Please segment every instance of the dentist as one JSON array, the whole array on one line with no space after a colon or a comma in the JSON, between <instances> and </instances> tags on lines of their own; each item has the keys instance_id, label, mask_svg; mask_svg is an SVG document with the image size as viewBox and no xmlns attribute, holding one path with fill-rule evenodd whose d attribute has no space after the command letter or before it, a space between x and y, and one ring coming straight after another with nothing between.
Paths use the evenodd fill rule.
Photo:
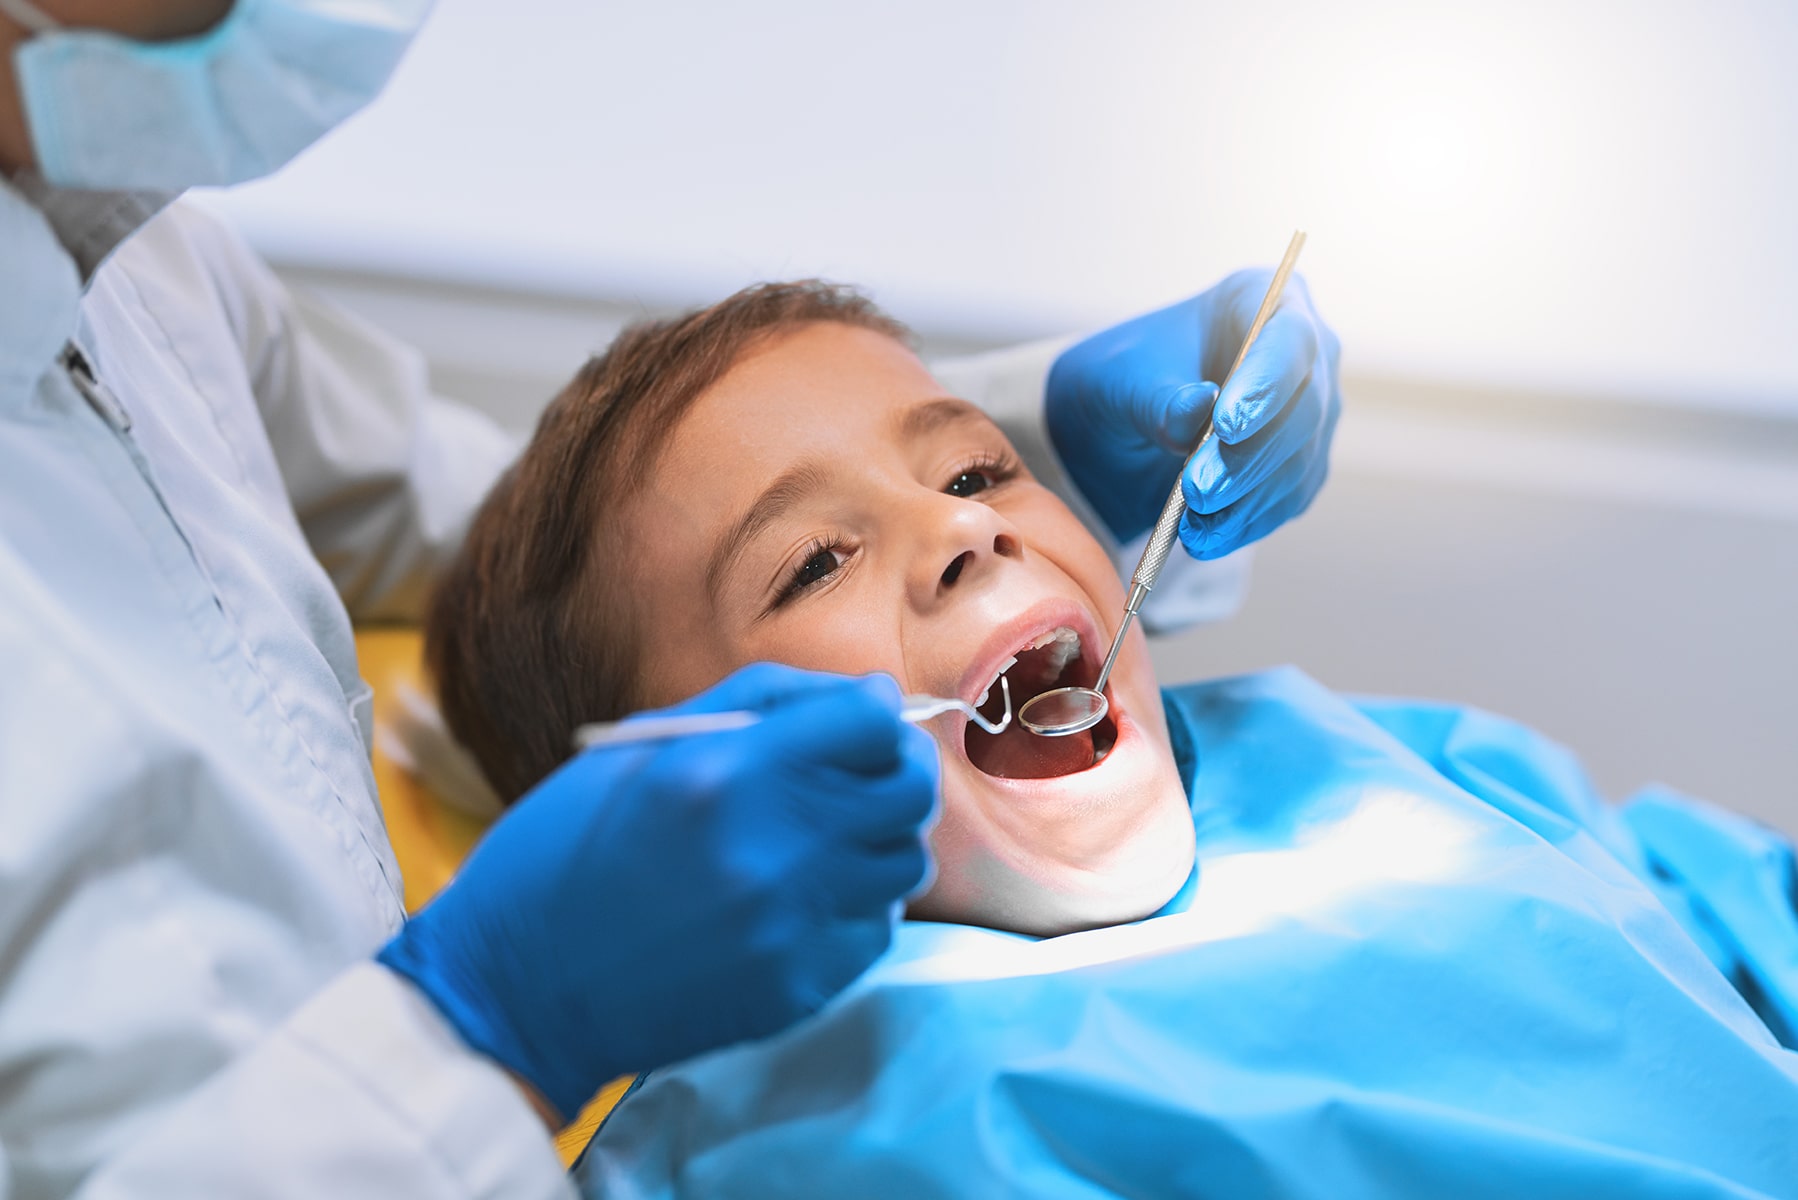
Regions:
<instances>
[{"instance_id":1,"label":"dentist","mask_svg":"<svg viewBox=\"0 0 1798 1200\"><path fill-rule=\"evenodd\" d=\"M830 999L887 946L897 905L927 874L919 830L933 809L936 765L929 740L900 721L891 683L751 667L688 706L767 709L760 726L665 748L591 753L569 763L499 822L448 890L408 923L369 765L369 692L356 673L351 618L409 618L515 444L482 416L429 393L417 354L283 286L227 229L171 200L186 186L244 181L276 169L379 91L426 13L427 0L0 0L0 1200L64 1196L556 1196L569 1191L547 1132L610 1078L780 1030ZM1227 609L1235 570L1206 567L1304 509L1321 484L1337 410L1336 344L1296 285L1225 396L1213 387L1251 318L1264 281L1249 275L1083 342L944 367L945 382L1008 417L1020 441L1120 544L1146 531L1200 421L1213 410L1221 441L1187 470L1189 580L1168 590L1163 625Z\"/></svg>"}]
</instances>

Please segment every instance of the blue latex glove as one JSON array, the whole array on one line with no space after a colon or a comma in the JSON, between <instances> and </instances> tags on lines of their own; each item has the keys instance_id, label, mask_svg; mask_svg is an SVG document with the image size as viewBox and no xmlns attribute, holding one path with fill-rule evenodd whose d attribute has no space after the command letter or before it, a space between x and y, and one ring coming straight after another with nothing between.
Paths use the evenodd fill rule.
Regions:
<instances>
[{"instance_id":1,"label":"blue latex glove","mask_svg":"<svg viewBox=\"0 0 1798 1200\"><path fill-rule=\"evenodd\" d=\"M1180 528L1181 543L1197 559L1216 559L1255 541L1304 511L1325 481L1330 443L1339 414L1339 341L1317 316L1301 278L1290 277L1280 303L1222 397L1215 382L1227 374L1272 279L1269 270L1238 271L1204 294L1099 333L1064 352L1051 369L1045 401L1049 435L1072 480L1120 542L1147 532L1160 512L1178 470L1196 445L1204 418L1213 413L1217 435L1180 475L1188 509Z\"/></svg>"},{"instance_id":2,"label":"blue latex glove","mask_svg":"<svg viewBox=\"0 0 1798 1200\"><path fill-rule=\"evenodd\" d=\"M468 1042L531 1084L566 1117L611 1078L781 1030L819 1008L874 961L889 945L901 900L924 882L930 869L920 830L933 814L938 784L938 754L929 736L899 720L900 692L887 677L850 679L764 664L745 669L675 711L762 710L765 720L748 729L583 753L526 795L484 838L454 881L379 953L379 960L417 984Z\"/></svg>"}]
</instances>

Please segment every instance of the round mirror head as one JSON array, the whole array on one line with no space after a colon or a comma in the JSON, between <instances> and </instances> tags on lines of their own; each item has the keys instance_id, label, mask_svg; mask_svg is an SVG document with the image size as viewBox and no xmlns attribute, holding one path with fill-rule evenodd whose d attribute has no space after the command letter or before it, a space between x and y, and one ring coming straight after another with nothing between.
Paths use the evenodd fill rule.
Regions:
<instances>
[{"instance_id":1,"label":"round mirror head","mask_svg":"<svg viewBox=\"0 0 1798 1200\"><path fill-rule=\"evenodd\" d=\"M1039 736L1052 737L1066 736L1082 732L1095 726L1107 715L1109 704L1103 693L1077 685L1050 690L1032 698L1018 710L1017 719L1028 731Z\"/></svg>"}]
</instances>

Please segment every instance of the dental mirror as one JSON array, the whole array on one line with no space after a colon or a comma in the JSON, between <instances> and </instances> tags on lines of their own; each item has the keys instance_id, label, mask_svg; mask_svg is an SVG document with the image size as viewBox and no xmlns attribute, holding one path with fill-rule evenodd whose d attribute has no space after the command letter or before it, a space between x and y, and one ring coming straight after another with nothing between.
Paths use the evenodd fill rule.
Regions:
<instances>
[{"instance_id":1,"label":"dental mirror","mask_svg":"<svg viewBox=\"0 0 1798 1200\"><path fill-rule=\"evenodd\" d=\"M1015 713L1019 723L1031 733L1045 737L1069 736L1094 727L1108 714L1109 702L1103 691L1121 648L1125 635L1141 601L1133 587L1131 595L1136 606L1127 605L1125 616L1096 681L1091 688L1077 685L1061 687L1046 691L1026 701Z\"/></svg>"},{"instance_id":2,"label":"dental mirror","mask_svg":"<svg viewBox=\"0 0 1798 1200\"><path fill-rule=\"evenodd\" d=\"M1015 714L1020 724L1031 733L1046 737L1069 736L1094 727L1108 714L1109 702L1103 692L1127 632L1164 567L1186 508L1180 480L1178 476L1156 523L1131 580L1125 612L1099 675L1092 687L1070 686L1049 690L1026 701ZM1299 230L1293 237L1223 385L1227 386L1275 308L1307 235ZM1192 455L1196 456L1215 432L1208 415Z\"/></svg>"},{"instance_id":3,"label":"dental mirror","mask_svg":"<svg viewBox=\"0 0 1798 1200\"><path fill-rule=\"evenodd\" d=\"M1107 698L1097 690L1079 686L1067 686L1039 694L1022 706L1017 715L1019 722L1033 734L1046 737L1066 736L1092 728L1107 715L1109 706Z\"/></svg>"}]
</instances>

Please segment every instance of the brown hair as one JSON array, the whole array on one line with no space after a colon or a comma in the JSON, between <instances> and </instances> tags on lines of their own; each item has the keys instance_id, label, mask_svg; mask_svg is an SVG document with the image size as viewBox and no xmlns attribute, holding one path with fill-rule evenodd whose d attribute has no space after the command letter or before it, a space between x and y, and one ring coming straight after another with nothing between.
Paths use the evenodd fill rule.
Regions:
<instances>
[{"instance_id":1,"label":"brown hair","mask_svg":"<svg viewBox=\"0 0 1798 1200\"><path fill-rule=\"evenodd\" d=\"M589 360L547 407L522 457L500 478L474 519L463 547L439 584L427 618L425 652L449 729L473 754L497 791L508 802L522 795L569 756L571 732L582 722L616 719L638 707L639 673L633 599L606 568L620 559L619 527L607 517L643 486L667 437L695 399L723 377L744 354L778 331L820 321L864 327L909 343L908 331L852 289L817 281L757 285L714 305L676 318L632 324L604 353Z\"/></svg>"}]
</instances>

